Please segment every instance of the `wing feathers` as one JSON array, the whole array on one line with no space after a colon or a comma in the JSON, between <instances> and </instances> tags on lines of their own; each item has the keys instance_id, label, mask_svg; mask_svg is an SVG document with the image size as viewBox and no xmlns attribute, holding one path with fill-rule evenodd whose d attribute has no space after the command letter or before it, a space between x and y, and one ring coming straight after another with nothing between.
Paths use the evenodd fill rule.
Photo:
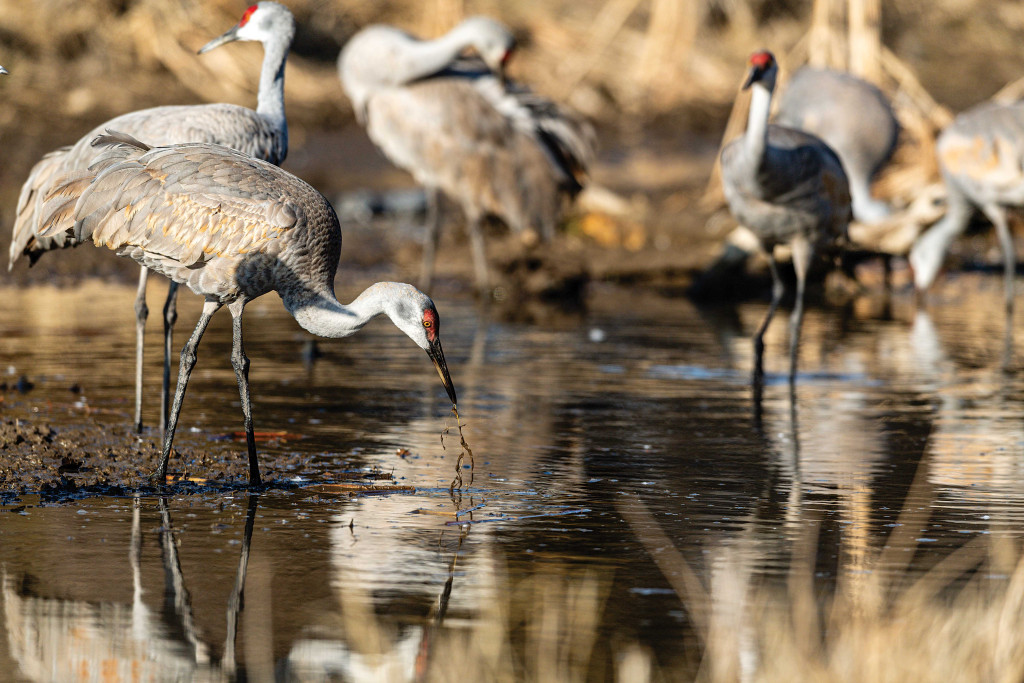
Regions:
<instances>
[{"instance_id":1,"label":"wing feathers","mask_svg":"<svg viewBox=\"0 0 1024 683\"><path fill-rule=\"evenodd\" d=\"M195 267L215 256L241 256L264 247L298 225L303 214L299 202L290 198L287 191L300 186L291 175L239 153L204 143L151 149L129 137L110 132L96 139L96 145L108 145L88 171L77 172L60 180L46 197L43 235L71 234L136 258L139 249L166 264L172 260L181 266Z\"/></svg>"}]
</instances>

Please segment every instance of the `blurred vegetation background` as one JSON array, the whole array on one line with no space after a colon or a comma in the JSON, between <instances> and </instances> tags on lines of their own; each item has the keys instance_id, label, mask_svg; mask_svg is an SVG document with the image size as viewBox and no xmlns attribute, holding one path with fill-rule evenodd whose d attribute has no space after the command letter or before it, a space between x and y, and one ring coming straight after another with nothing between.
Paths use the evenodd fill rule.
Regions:
<instances>
[{"instance_id":1,"label":"blurred vegetation background","mask_svg":"<svg viewBox=\"0 0 1024 683\"><path fill-rule=\"evenodd\" d=\"M660 157L694 158L702 166L683 175L665 174L663 166L627 178L610 174L604 183L616 189L663 191L680 176L693 180L688 196L669 205L668 210L690 207L690 195L703 191L751 50L772 48L787 73L806 61L856 69L881 85L905 111L915 111L921 125L907 124L921 160L930 158L930 146L919 143L956 112L989 97L1021 75L1018 40L1024 27L1024 4L1014 0L561 0L502 2L495 0L294 0L288 3L299 25L286 76L286 94L291 140L289 168L330 193L326 163L372 186L360 169L386 167L371 146L332 150L323 134L356 125L336 77L335 60L347 37L372 22L392 23L424 37L437 36L469 14L488 14L508 23L520 39L521 47L510 74L590 117L600 129L603 165L613 165L640 150L655 150ZM0 0L0 60L12 73L0 80L0 111L0 246L6 254L7 233L20 187L33 163L48 150L73 142L95 125L122 112L163 104L226 101L254 107L262 51L258 44L238 43L199 57L195 50L236 23L247 3L233 0ZM320 167L295 163L312 153L325 158Z\"/></svg>"}]
</instances>

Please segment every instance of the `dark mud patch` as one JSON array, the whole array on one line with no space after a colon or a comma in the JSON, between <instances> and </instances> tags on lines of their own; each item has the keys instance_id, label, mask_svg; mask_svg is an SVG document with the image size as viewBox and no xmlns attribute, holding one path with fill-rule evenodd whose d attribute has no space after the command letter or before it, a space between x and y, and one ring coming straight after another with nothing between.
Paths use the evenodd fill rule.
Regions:
<instances>
[{"instance_id":1,"label":"dark mud patch","mask_svg":"<svg viewBox=\"0 0 1024 683\"><path fill-rule=\"evenodd\" d=\"M48 498L63 498L81 495L110 494L155 490L159 482L149 477L156 471L160 456L159 436L155 431L137 436L129 425L122 426L101 424L68 426L51 424L45 417L8 417L0 421L0 494L38 493ZM245 451L232 449L234 442L211 442L209 448L185 447L175 449L168 471L174 475L174 490L246 487L248 474ZM290 486L297 473L306 470L310 454L284 453L260 454L261 475L271 487Z\"/></svg>"}]
</instances>

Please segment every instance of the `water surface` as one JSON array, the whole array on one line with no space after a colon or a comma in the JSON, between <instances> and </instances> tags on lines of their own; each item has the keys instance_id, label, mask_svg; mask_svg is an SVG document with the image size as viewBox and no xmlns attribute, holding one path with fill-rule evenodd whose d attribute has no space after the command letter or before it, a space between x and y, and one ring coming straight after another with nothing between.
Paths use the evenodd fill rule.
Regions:
<instances>
[{"instance_id":1,"label":"water surface","mask_svg":"<svg viewBox=\"0 0 1024 683\"><path fill-rule=\"evenodd\" d=\"M1021 342L1004 372L998 277L964 276L944 287L925 312L899 297L886 309L869 303L807 312L795 401L785 383L785 326L782 319L769 331L765 398L759 412L751 405L749 336L765 311L763 303L702 310L683 299L608 287L595 290L587 313L560 315L529 325L501 321L467 301L438 298L443 342L475 463L472 485L449 491L461 448L443 391L426 355L384 320L348 340L322 341L315 361L303 357L304 334L271 294L246 308L246 333L257 430L286 432L289 437L258 444L265 460L289 459L291 487L251 494L237 487L174 491L169 495L91 496L59 500L28 494L4 499L0 520L3 607L0 667L9 680L164 677L306 680L405 680L453 660L439 649L438 631L470 633L498 615L511 619L594 588L574 603L593 618L585 627L567 617L548 628L510 628L501 637L517 652L591 632L587 678L611 680L635 642L664 670L693 673L701 655L694 622L702 608L684 586L690 570L714 601L716 577L741 570L763 581L783 580L796 560L812 563L815 583L828 591L856 576L926 571L975 538L1019 536L1024 514ZM130 420L134 355L131 288L90 282L75 289L5 290L0 297L5 366L10 386L23 374L35 384L31 392L4 392L3 417L96 429ZM244 445L222 438L242 427L230 354L230 316L218 315L204 339L182 414L180 442L194 449L237 451L239 479L244 477ZM156 419L161 346L154 319L147 345L147 423ZM198 317L200 303L187 293L181 301L179 341ZM358 493L351 482L409 487L401 492ZM152 287L150 309L159 310L161 293Z\"/></svg>"}]
</instances>

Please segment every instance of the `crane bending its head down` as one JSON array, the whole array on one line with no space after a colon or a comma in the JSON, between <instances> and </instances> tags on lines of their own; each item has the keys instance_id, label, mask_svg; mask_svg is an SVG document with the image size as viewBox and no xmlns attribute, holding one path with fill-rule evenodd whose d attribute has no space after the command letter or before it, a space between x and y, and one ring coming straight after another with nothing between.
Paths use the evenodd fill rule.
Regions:
<instances>
[{"instance_id":1,"label":"crane bending its head down","mask_svg":"<svg viewBox=\"0 0 1024 683\"><path fill-rule=\"evenodd\" d=\"M234 319L232 360L238 380L249 452L250 484L260 484L249 396L248 361L243 351L241 316L247 301L276 290L287 309L304 329L326 338L351 336L377 315L384 314L430 356L454 408L456 395L440 343L438 311L429 297L408 284L387 282L373 284L348 305L338 302L333 287L341 244L340 224L329 202L310 185L276 166L222 146L209 143L189 143L152 148L126 135L110 132L95 139L94 145L106 146L88 170L71 174L55 184L44 204L44 235L62 231L108 248L189 287L207 300L200 320L182 352L177 387L165 436L158 476L164 477L185 389L195 363L197 346L213 314L226 304Z\"/></svg>"}]
</instances>

